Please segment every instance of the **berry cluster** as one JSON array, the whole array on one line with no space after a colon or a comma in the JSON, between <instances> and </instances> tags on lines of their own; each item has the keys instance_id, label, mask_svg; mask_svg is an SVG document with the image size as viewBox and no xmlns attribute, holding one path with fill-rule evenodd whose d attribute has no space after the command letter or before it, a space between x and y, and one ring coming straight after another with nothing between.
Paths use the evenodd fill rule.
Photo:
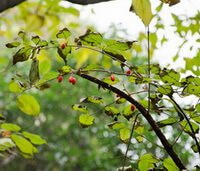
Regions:
<instances>
[{"instance_id":1,"label":"berry cluster","mask_svg":"<svg viewBox=\"0 0 200 171\"><path fill-rule=\"evenodd\" d=\"M76 80L77 82L76 78L75 78L71 76L68 78L68 81L74 85L75 83L76 85ZM57 79L57 80L59 83L63 81L63 76L59 76Z\"/></svg>"}]
</instances>

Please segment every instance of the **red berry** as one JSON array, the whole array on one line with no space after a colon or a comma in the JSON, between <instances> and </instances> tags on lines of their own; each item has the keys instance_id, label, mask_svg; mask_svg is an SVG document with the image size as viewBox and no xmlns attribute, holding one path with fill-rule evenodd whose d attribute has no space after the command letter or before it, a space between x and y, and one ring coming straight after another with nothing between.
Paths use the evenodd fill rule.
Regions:
<instances>
[{"instance_id":1,"label":"red berry","mask_svg":"<svg viewBox=\"0 0 200 171\"><path fill-rule=\"evenodd\" d=\"M74 78L71 76L68 78L68 80L71 84L72 83Z\"/></svg>"},{"instance_id":2,"label":"red berry","mask_svg":"<svg viewBox=\"0 0 200 171\"><path fill-rule=\"evenodd\" d=\"M59 76L57 79L59 83L62 82L63 78L63 76Z\"/></svg>"},{"instance_id":3,"label":"red berry","mask_svg":"<svg viewBox=\"0 0 200 171\"><path fill-rule=\"evenodd\" d=\"M73 85L76 84L76 80L77 82L76 78L73 78L72 82L71 82Z\"/></svg>"},{"instance_id":4,"label":"red berry","mask_svg":"<svg viewBox=\"0 0 200 171\"><path fill-rule=\"evenodd\" d=\"M66 47L66 43L62 43L64 44L61 44L61 49L64 49Z\"/></svg>"},{"instance_id":5,"label":"red berry","mask_svg":"<svg viewBox=\"0 0 200 171\"><path fill-rule=\"evenodd\" d=\"M117 94L116 97L119 98L123 98L121 96Z\"/></svg>"},{"instance_id":6,"label":"red berry","mask_svg":"<svg viewBox=\"0 0 200 171\"><path fill-rule=\"evenodd\" d=\"M71 76L70 76L68 80L68 81L74 85L75 83L76 85L76 80L77 82L76 78L75 78Z\"/></svg>"},{"instance_id":7,"label":"red berry","mask_svg":"<svg viewBox=\"0 0 200 171\"><path fill-rule=\"evenodd\" d=\"M129 70L125 72L127 73L125 74L130 75L131 74L131 70Z\"/></svg>"},{"instance_id":8,"label":"red berry","mask_svg":"<svg viewBox=\"0 0 200 171\"><path fill-rule=\"evenodd\" d=\"M133 105L131 105L131 111L134 111L135 110L135 106Z\"/></svg>"},{"instance_id":9,"label":"red berry","mask_svg":"<svg viewBox=\"0 0 200 171\"><path fill-rule=\"evenodd\" d=\"M110 78L111 81L115 81L115 79L114 75L111 75Z\"/></svg>"}]
</instances>

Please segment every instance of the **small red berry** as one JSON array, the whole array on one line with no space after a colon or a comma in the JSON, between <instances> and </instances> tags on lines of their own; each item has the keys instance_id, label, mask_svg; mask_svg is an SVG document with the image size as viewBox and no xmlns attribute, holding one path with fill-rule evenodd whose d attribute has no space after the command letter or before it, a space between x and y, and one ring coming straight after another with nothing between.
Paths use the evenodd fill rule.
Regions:
<instances>
[{"instance_id":1,"label":"small red berry","mask_svg":"<svg viewBox=\"0 0 200 171\"><path fill-rule=\"evenodd\" d=\"M75 78L71 76L70 76L68 80L68 81L74 85L75 83L76 85L76 80L77 82L76 78Z\"/></svg>"},{"instance_id":2,"label":"small red berry","mask_svg":"<svg viewBox=\"0 0 200 171\"><path fill-rule=\"evenodd\" d=\"M71 82L73 85L76 84L76 80L77 82L76 78L73 78L72 82Z\"/></svg>"},{"instance_id":3,"label":"small red berry","mask_svg":"<svg viewBox=\"0 0 200 171\"><path fill-rule=\"evenodd\" d=\"M123 98L121 96L117 94L116 97L119 98Z\"/></svg>"},{"instance_id":4,"label":"small red berry","mask_svg":"<svg viewBox=\"0 0 200 171\"><path fill-rule=\"evenodd\" d=\"M61 49L64 49L66 47L66 43L62 43L61 45Z\"/></svg>"},{"instance_id":5,"label":"small red berry","mask_svg":"<svg viewBox=\"0 0 200 171\"><path fill-rule=\"evenodd\" d=\"M131 105L131 111L134 111L135 110L135 106L133 105Z\"/></svg>"},{"instance_id":6,"label":"small red berry","mask_svg":"<svg viewBox=\"0 0 200 171\"><path fill-rule=\"evenodd\" d=\"M63 76L59 76L57 79L59 83L62 82L63 78Z\"/></svg>"},{"instance_id":7,"label":"small red berry","mask_svg":"<svg viewBox=\"0 0 200 171\"><path fill-rule=\"evenodd\" d=\"M129 70L125 72L127 73L125 74L130 75L131 74L131 70Z\"/></svg>"},{"instance_id":8,"label":"small red berry","mask_svg":"<svg viewBox=\"0 0 200 171\"><path fill-rule=\"evenodd\" d=\"M71 76L68 78L68 80L71 84L72 83L74 78Z\"/></svg>"},{"instance_id":9,"label":"small red berry","mask_svg":"<svg viewBox=\"0 0 200 171\"><path fill-rule=\"evenodd\" d=\"M115 81L115 79L114 75L111 75L110 78L111 81Z\"/></svg>"}]
</instances>

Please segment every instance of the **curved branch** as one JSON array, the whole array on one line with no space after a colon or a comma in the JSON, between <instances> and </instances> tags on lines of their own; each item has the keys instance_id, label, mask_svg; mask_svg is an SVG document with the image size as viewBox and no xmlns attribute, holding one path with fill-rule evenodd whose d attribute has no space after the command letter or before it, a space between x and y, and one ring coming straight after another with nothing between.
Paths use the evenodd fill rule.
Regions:
<instances>
[{"instance_id":1,"label":"curved branch","mask_svg":"<svg viewBox=\"0 0 200 171\"><path fill-rule=\"evenodd\" d=\"M125 93L117 88L102 81L96 78L89 75L84 74L80 72L77 73L77 75L99 85L100 86L109 90L121 96L131 103L131 104L135 105L137 109L138 109L148 122L151 126L154 131L160 140L162 144L167 152L168 153L179 168L181 170L186 169L182 162L181 161L178 156L173 149L172 145L169 143L164 134L163 134L158 126L152 117L144 107L139 103L131 97L129 96Z\"/></svg>"},{"instance_id":2,"label":"curved branch","mask_svg":"<svg viewBox=\"0 0 200 171\"><path fill-rule=\"evenodd\" d=\"M4 11L9 8L11 8L25 1L26 0L1 0L0 11L0 13Z\"/></svg>"},{"instance_id":3,"label":"curved branch","mask_svg":"<svg viewBox=\"0 0 200 171\"><path fill-rule=\"evenodd\" d=\"M27 0L1 0L0 11L0 13L8 9L18 5L23 2ZM64 0L75 4L83 5L94 4L102 2L106 2L111 1L113 0Z\"/></svg>"},{"instance_id":4,"label":"curved branch","mask_svg":"<svg viewBox=\"0 0 200 171\"><path fill-rule=\"evenodd\" d=\"M68 1L72 3L83 5L94 4L102 2L107 2L112 0L66 0L64 1Z\"/></svg>"}]
</instances>

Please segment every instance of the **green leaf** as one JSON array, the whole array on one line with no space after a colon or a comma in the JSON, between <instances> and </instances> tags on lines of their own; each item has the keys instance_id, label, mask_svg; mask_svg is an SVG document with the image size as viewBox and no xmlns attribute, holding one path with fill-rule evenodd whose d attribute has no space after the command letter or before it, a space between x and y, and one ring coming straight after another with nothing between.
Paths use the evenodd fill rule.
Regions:
<instances>
[{"instance_id":1,"label":"green leaf","mask_svg":"<svg viewBox=\"0 0 200 171\"><path fill-rule=\"evenodd\" d=\"M137 142L139 142L140 143L144 141L144 138L141 136L137 136L136 138Z\"/></svg>"},{"instance_id":2,"label":"green leaf","mask_svg":"<svg viewBox=\"0 0 200 171\"><path fill-rule=\"evenodd\" d=\"M39 115L40 110L40 106L36 99L33 96L29 95L21 95L17 97L17 104L20 110L25 113L27 114L36 116Z\"/></svg>"},{"instance_id":3,"label":"green leaf","mask_svg":"<svg viewBox=\"0 0 200 171\"><path fill-rule=\"evenodd\" d=\"M125 42L114 40L109 39L111 40L106 40L105 44L106 46L107 47L123 51L129 50L131 48L133 43L137 41L129 41Z\"/></svg>"},{"instance_id":4,"label":"green leaf","mask_svg":"<svg viewBox=\"0 0 200 171\"><path fill-rule=\"evenodd\" d=\"M200 113L200 103L196 105L195 108L198 113Z\"/></svg>"},{"instance_id":5,"label":"green leaf","mask_svg":"<svg viewBox=\"0 0 200 171\"><path fill-rule=\"evenodd\" d=\"M65 64L67 64L67 57L70 53L71 55L71 47L70 47L67 46L63 49L59 47L57 47L57 52L62 59L64 60Z\"/></svg>"},{"instance_id":6,"label":"green leaf","mask_svg":"<svg viewBox=\"0 0 200 171\"><path fill-rule=\"evenodd\" d=\"M189 83L186 87L185 85L184 91L183 89L184 94L189 95L195 95L199 97L200 97L200 86Z\"/></svg>"},{"instance_id":7,"label":"green leaf","mask_svg":"<svg viewBox=\"0 0 200 171\"><path fill-rule=\"evenodd\" d=\"M18 148L21 152L31 156L33 156L34 153L36 153L34 146L27 140L24 138L15 134L13 134L12 133L11 138L14 142Z\"/></svg>"},{"instance_id":8,"label":"green leaf","mask_svg":"<svg viewBox=\"0 0 200 171\"><path fill-rule=\"evenodd\" d=\"M177 122L177 120L172 118L168 118L170 119L165 119L158 122L157 121L157 125L161 128L168 125L171 125Z\"/></svg>"},{"instance_id":9,"label":"green leaf","mask_svg":"<svg viewBox=\"0 0 200 171\"><path fill-rule=\"evenodd\" d=\"M32 36L32 39L31 39L34 43L36 45L42 46L43 47L48 45L48 42L42 39L38 36Z\"/></svg>"},{"instance_id":10,"label":"green leaf","mask_svg":"<svg viewBox=\"0 0 200 171\"><path fill-rule=\"evenodd\" d=\"M88 113L87 107L82 105L76 104L74 105L72 105L72 109L75 110L82 111L80 112Z\"/></svg>"},{"instance_id":11,"label":"green leaf","mask_svg":"<svg viewBox=\"0 0 200 171\"><path fill-rule=\"evenodd\" d=\"M144 127L138 123L137 123L134 129L134 133L135 132L140 135L142 135L144 132Z\"/></svg>"},{"instance_id":12,"label":"green leaf","mask_svg":"<svg viewBox=\"0 0 200 171\"><path fill-rule=\"evenodd\" d=\"M198 153L199 152L196 144L195 144L191 146L192 150L196 153ZM199 141L199 143L200 143L200 142Z\"/></svg>"},{"instance_id":13,"label":"green leaf","mask_svg":"<svg viewBox=\"0 0 200 171\"><path fill-rule=\"evenodd\" d=\"M5 130L12 131L16 131L16 132L21 130L21 128L17 125L9 123L3 123L2 125L1 123L1 128Z\"/></svg>"},{"instance_id":14,"label":"green leaf","mask_svg":"<svg viewBox=\"0 0 200 171\"><path fill-rule=\"evenodd\" d=\"M150 168L154 168L155 167L154 164L159 162L159 159L155 158L152 154L148 153L144 154L140 157L138 165L139 169L139 170L144 171L146 171L150 169Z\"/></svg>"},{"instance_id":15,"label":"green leaf","mask_svg":"<svg viewBox=\"0 0 200 171\"><path fill-rule=\"evenodd\" d=\"M79 116L79 122L82 128L85 128L90 126L94 124L94 122L95 118L92 116L88 114L83 114Z\"/></svg>"},{"instance_id":16,"label":"green leaf","mask_svg":"<svg viewBox=\"0 0 200 171\"><path fill-rule=\"evenodd\" d=\"M7 43L6 46L8 48L14 48L19 46L20 44L20 42L14 42L10 43Z\"/></svg>"},{"instance_id":17,"label":"green leaf","mask_svg":"<svg viewBox=\"0 0 200 171\"><path fill-rule=\"evenodd\" d=\"M8 86L9 90L10 91L15 93L19 93L23 92L23 88L24 89L21 85L22 84L18 84L20 83L14 80L12 80L9 84Z\"/></svg>"},{"instance_id":18,"label":"green leaf","mask_svg":"<svg viewBox=\"0 0 200 171\"><path fill-rule=\"evenodd\" d=\"M120 129L120 131L118 137L125 143L127 143L130 138L131 132L128 128L124 128Z\"/></svg>"},{"instance_id":19,"label":"green leaf","mask_svg":"<svg viewBox=\"0 0 200 171\"><path fill-rule=\"evenodd\" d=\"M109 48L106 48L103 50L104 54L108 54L109 56L110 57L114 60L122 62L125 62L126 60L124 57L118 50Z\"/></svg>"},{"instance_id":20,"label":"green leaf","mask_svg":"<svg viewBox=\"0 0 200 171\"><path fill-rule=\"evenodd\" d=\"M193 114L191 118L196 122L199 124L200 124L200 115L198 115L194 114L194 116Z\"/></svg>"},{"instance_id":21,"label":"green leaf","mask_svg":"<svg viewBox=\"0 0 200 171\"><path fill-rule=\"evenodd\" d=\"M170 70L163 70L160 74L160 76L162 80L164 83L168 83L176 86L181 86L181 83L179 82L180 78L180 73L175 71L172 69Z\"/></svg>"},{"instance_id":22,"label":"green leaf","mask_svg":"<svg viewBox=\"0 0 200 171\"><path fill-rule=\"evenodd\" d=\"M134 11L136 14L137 15L138 15L146 27L147 26L148 26L151 21L153 17L153 15L151 9L151 4L149 0L132 0L132 7Z\"/></svg>"},{"instance_id":23,"label":"green leaf","mask_svg":"<svg viewBox=\"0 0 200 171\"><path fill-rule=\"evenodd\" d=\"M30 69L29 76L30 84L33 84L37 82L37 80L38 82L40 78L39 71L39 60L35 59L32 59L31 68Z\"/></svg>"},{"instance_id":24,"label":"green leaf","mask_svg":"<svg viewBox=\"0 0 200 171\"><path fill-rule=\"evenodd\" d=\"M20 62L27 61L29 58L33 49L32 47L28 46L26 47L24 47L20 49L14 54L13 59L13 65L14 65L18 62Z\"/></svg>"},{"instance_id":25,"label":"green leaf","mask_svg":"<svg viewBox=\"0 0 200 171\"><path fill-rule=\"evenodd\" d=\"M95 96L90 96L88 97L84 97L80 99L80 102L83 103L103 103L104 101L101 97Z\"/></svg>"},{"instance_id":26,"label":"green leaf","mask_svg":"<svg viewBox=\"0 0 200 171\"><path fill-rule=\"evenodd\" d=\"M26 37L26 32L24 31L19 31L18 36L24 41Z\"/></svg>"},{"instance_id":27,"label":"green leaf","mask_svg":"<svg viewBox=\"0 0 200 171\"><path fill-rule=\"evenodd\" d=\"M200 85L200 78L199 77L189 76L187 78L186 76L186 81L190 83L193 83L195 85Z\"/></svg>"},{"instance_id":28,"label":"green leaf","mask_svg":"<svg viewBox=\"0 0 200 171\"><path fill-rule=\"evenodd\" d=\"M72 68L68 66L64 66L62 67L58 70L60 74L66 74L71 72L72 70Z\"/></svg>"},{"instance_id":29,"label":"green leaf","mask_svg":"<svg viewBox=\"0 0 200 171\"><path fill-rule=\"evenodd\" d=\"M193 136L192 130L191 129L187 121L183 120L185 121L181 121L180 124L184 131L185 132L192 136ZM197 134L199 131L199 126L195 123L190 121L190 125L191 124L195 134Z\"/></svg>"},{"instance_id":30,"label":"green leaf","mask_svg":"<svg viewBox=\"0 0 200 171\"><path fill-rule=\"evenodd\" d=\"M114 81L113 81L109 78L111 77L107 77L102 80L102 81L107 83L111 85L113 85L119 82L120 81L116 76Z\"/></svg>"},{"instance_id":31,"label":"green leaf","mask_svg":"<svg viewBox=\"0 0 200 171\"><path fill-rule=\"evenodd\" d=\"M67 39L70 35L71 37L71 32L66 28L65 28L61 30L56 34L57 39L58 38L62 38Z\"/></svg>"},{"instance_id":32,"label":"green leaf","mask_svg":"<svg viewBox=\"0 0 200 171\"><path fill-rule=\"evenodd\" d=\"M126 99L124 98L119 98L116 100L116 104L120 104L126 102Z\"/></svg>"},{"instance_id":33,"label":"green leaf","mask_svg":"<svg viewBox=\"0 0 200 171\"><path fill-rule=\"evenodd\" d=\"M40 37L38 36L32 36L32 39L30 39L34 42L35 46L36 44L37 46L40 41Z\"/></svg>"},{"instance_id":34,"label":"green leaf","mask_svg":"<svg viewBox=\"0 0 200 171\"><path fill-rule=\"evenodd\" d=\"M101 34L96 32L93 32L89 29L88 29L85 34L81 36L77 39L76 40L75 42L79 45L83 45L96 46L100 45L102 42L103 38Z\"/></svg>"},{"instance_id":35,"label":"green leaf","mask_svg":"<svg viewBox=\"0 0 200 171\"><path fill-rule=\"evenodd\" d=\"M106 115L113 117L116 116L120 115L120 113L117 109L113 107L107 107L109 106L105 107L105 111Z\"/></svg>"},{"instance_id":36,"label":"green leaf","mask_svg":"<svg viewBox=\"0 0 200 171\"><path fill-rule=\"evenodd\" d=\"M164 167L169 171L181 171L179 169L171 158L167 158L169 159L164 159L163 164Z\"/></svg>"},{"instance_id":37,"label":"green leaf","mask_svg":"<svg viewBox=\"0 0 200 171\"><path fill-rule=\"evenodd\" d=\"M123 123L119 122L114 122L109 124L108 123L108 127L111 129L119 129L124 128L127 126Z\"/></svg>"},{"instance_id":38,"label":"green leaf","mask_svg":"<svg viewBox=\"0 0 200 171\"><path fill-rule=\"evenodd\" d=\"M31 143L38 145L45 144L47 144L47 142L39 136L28 132L22 132L22 134L23 136L31 141Z\"/></svg>"},{"instance_id":39,"label":"green leaf","mask_svg":"<svg viewBox=\"0 0 200 171\"><path fill-rule=\"evenodd\" d=\"M132 105L131 104L127 106L126 106L123 111L123 116L128 120L133 117L133 116L135 112L136 111L132 111L131 108Z\"/></svg>"},{"instance_id":40,"label":"green leaf","mask_svg":"<svg viewBox=\"0 0 200 171\"><path fill-rule=\"evenodd\" d=\"M157 90L158 90L159 93L170 96L173 94L173 90L171 86L167 85L161 85L163 86L159 86Z\"/></svg>"}]
</instances>

